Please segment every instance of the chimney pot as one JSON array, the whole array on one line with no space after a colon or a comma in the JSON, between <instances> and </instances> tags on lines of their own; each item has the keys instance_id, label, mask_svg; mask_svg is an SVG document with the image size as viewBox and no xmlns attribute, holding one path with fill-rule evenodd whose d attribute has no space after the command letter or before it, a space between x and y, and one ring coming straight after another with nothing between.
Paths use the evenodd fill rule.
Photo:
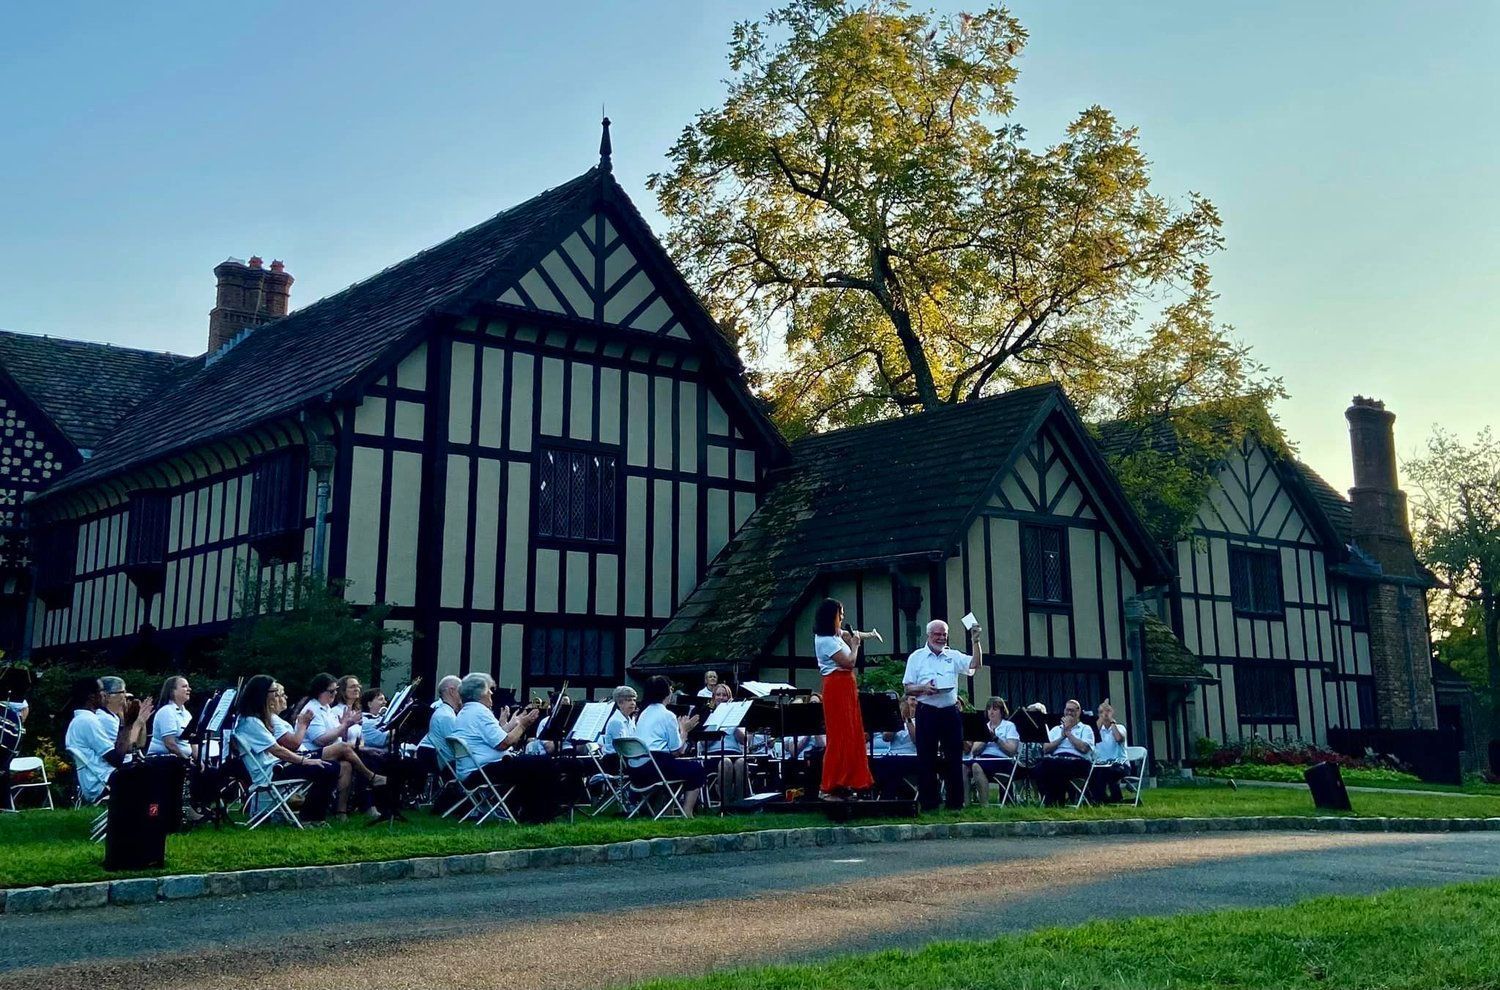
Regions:
<instances>
[{"instance_id":1,"label":"chimney pot","mask_svg":"<svg viewBox=\"0 0 1500 990\"><path fill-rule=\"evenodd\" d=\"M283 262L280 260L273 260L270 266L270 270L275 273L279 273L283 272L285 267Z\"/></svg>"},{"instance_id":2,"label":"chimney pot","mask_svg":"<svg viewBox=\"0 0 1500 990\"><path fill-rule=\"evenodd\" d=\"M248 264L251 269L261 269L263 264L263 259L259 256L252 256L249 260Z\"/></svg>"},{"instance_id":3,"label":"chimney pot","mask_svg":"<svg viewBox=\"0 0 1500 990\"><path fill-rule=\"evenodd\" d=\"M216 304L210 315L208 350L212 355L247 328L257 326L287 314L290 288L294 280L280 260L275 261L269 271L265 269L263 260L259 255L250 257L248 264L230 258L213 269L217 282Z\"/></svg>"},{"instance_id":4,"label":"chimney pot","mask_svg":"<svg viewBox=\"0 0 1500 990\"><path fill-rule=\"evenodd\" d=\"M1393 492L1398 490L1397 467L1393 433L1394 414L1386 410L1383 401L1355 395L1345 415L1349 425L1353 463L1354 485L1355 489L1373 489Z\"/></svg>"}]
</instances>

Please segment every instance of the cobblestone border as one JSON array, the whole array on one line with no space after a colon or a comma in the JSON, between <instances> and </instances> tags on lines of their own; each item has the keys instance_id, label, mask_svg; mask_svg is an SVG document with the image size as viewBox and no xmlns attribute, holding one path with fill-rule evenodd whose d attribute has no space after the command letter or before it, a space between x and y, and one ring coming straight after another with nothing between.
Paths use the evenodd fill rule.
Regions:
<instances>
[{"instance_id":1,"label":"cobblestone border","mask_svg":"<svg viewBox=\"0 0 1500 990\"><path fill-rule=\"evenodd\" d=\"M1254 816L1246 817L1024 821L814 827L630 840L612 844L551 847L334 865L260 869L232 872L124 879L0 890L0 913L18 914L276 891L312 889L476 873L500 873L565 865L600 864L673 856L924 840L1262 831L1314 831L1414 833L1500 831L1500 818L1383 818Z\"/></svg>"}]
</instances>

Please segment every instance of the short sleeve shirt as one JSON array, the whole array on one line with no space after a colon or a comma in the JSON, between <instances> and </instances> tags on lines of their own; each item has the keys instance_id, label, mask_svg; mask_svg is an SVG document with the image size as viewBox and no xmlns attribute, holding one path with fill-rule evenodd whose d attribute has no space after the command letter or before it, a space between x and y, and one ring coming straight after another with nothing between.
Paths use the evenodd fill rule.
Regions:
<instances>
[{"instance_id":1,"label":"short sleeve shirt","mask_svg":"<svg viewBox=\"0 0 1500 990\"><path fill-rule=\"evenodd\" d=\"M663 704L658 703L649 706L637 717L636 736L651 752L674 754L683 747L677 716Z\"/></svg>"},{"instance_id":2,"label":"short sleeve shirt","mask_svg":"<svg viewBox=\"0 0 1500 990\"><path fill-rule=\"evenodd\" d=\"M81 709L74 712L65 734L65 746L78 762L76 769L78 786L85 800L91 802L98 800L114 769L105 758L106 754L114 750L118 730L112 731L96 712Z\"/></svg>"},{"instance_id":3,"label":"short sleeve shirt","mask_svg":"<svg viewBox=\"0 0 1500 990\"><path fill-rule=\"evenodd\" d=\"M617 710L611 713L601 736L601 745L605 755L609 755L615 752L613 744L616 738L625 737L633 737L636 731L635 723L620 711Z\"/></svg>"},{"instance_id":4,"label":"short sleeve shirt","mask_svg":"<svg viewBox=\"0 0 1500 990\"><path fill-rule=\"evenodd\" d=\"M466 702L456 717L451 735L460 739L469 750L469 757L456 763L459 775L466 775L476 769L497 761L511 754L504 746L505 732L491 709L480 701Z\"/></svg>"},{"instance_id":5,"label":"short sleeve shirt","mask_svg":"<svg viewBox=\"0 0 1500 990\"><path fill-rule=\"evenodd\" d=\"M308 702L308 709L314 713L308 726L301 745L302 752L320 752L324 745L329 744L317 742L326 734L338 727L339 719L332 708L315 699Z\"/></svg>"},{"instance_id":6,"label":"short sleeve shirt","mask_svg":"<svg viewBox=\"0 0 1500 990\"><path fill-rule=\"evenodd\" d=\"M947 647L940 653L935 653L925 645L909 655L903 678L903 684L925 684L931 682L938 689L933 693L916 696L917 703L934 707L951 707L957 704L957 685L959 676L973 676L970 667L972 657Z\"/></svg>"},{"instance_id":7,"label":"short sleeve shirt","mask_svg":"<svg viewBox=\"0 0 1500 990\"><path fill-rule=\"evenodd\" d=\"M1053 751L1052 755L1070 757L1091 758L1089 753L1085 751L1085 747L1075 744L1074 740L1080 740L1090 747L1095 743L1094 732L1090 727L1080 722L1072 730L1069 738ZM1048 735L1049 742L1062 738L1062 726L1058 725L1051 728Z\"/></svg>"},{"instance_id":8,"label":"short sleeve shirt","mask_svg":"<svg viewBox=\"0 0 1500 990\"><path fill-rule=\"evenodd\" d=\"M454 731L457 714L447 702L440 700L433 703L428 732L422 744L432 747L446 764L452 764L453 756L451 748L446 741L448 737L454 735Z\"/></svg>"},{"instance_id":9,"label":"short sleeve shirt","mask_svg":"<svg viewBox=\"0 0 1500 990\"><path fill-rule=\"evenodd\" d=\"M839 636L814 636L814 650L820 673L825 676L841 669L835 661L835 657L849 653L848 645Z\"/></svg>"},{"instance_id":10,"label":"short sleeve shirt","mask_svg":"<svg viewBox=\"0 0 1500 990\"><path fill-rule=\"evenodd\" d=\"M1106 730L1098 732L1099 738L1093 753L1093 759L1097 762L1104 763L1121 762L1125 760L1124 748L1128 740L1125 724L1115 723L1114 728L1119 730L1120 734L1126 741L1117 741L1113 731Z\"/></svg>"},{"instance_id":11,"label":"short sleeve shirt","mask_svg":"<svg viewBox=\"0 0 1500 990\"><path fill-rule=\"evenodd\" d=\"M998 743L1008 740L1019 743L1019 734L1013 722L1008 719L1003 719L995 729L992 740L987 743L977 756L982 759L997 758L1007 759L1012 756L1003 750Z\"/></svg>"},{"instance_id":12,"label":"short sleeve shirt","mask_svg":"<svg viewBox=\"0 0 1500 990\"><path fill-rule=\"evenodd\" d=\"M153 718L152 726L151 741L147 751L147 756L176 754L167 748L164 740L168 737L179 737L179 746L186 748L186 744L181 742L180 736L192 721L192 715L185 707L173 703L165 706L156 712Z\"/></svg>"},{"instance_id":13,"label":"short sleeve shirt","mask_svg":"<svg viewBox=\"0 0 1500 990\"><path fill-rule=\"evenodd\" d=\"M270 751L281 735L268 727L259 717L241 717L235 725L235 737L242 751L251 754L245 759L254 759L260 767L268 769L277 764L280 760Z\"/></svg>"}]
</instances>

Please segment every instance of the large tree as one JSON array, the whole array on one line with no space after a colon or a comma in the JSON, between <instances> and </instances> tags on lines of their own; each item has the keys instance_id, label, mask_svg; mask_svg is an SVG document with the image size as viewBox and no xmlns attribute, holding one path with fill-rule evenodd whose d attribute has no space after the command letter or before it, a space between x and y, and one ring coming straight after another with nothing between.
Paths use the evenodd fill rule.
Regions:
<instances>
[{"instance_id":1,"label":"large tree","mask_svg":"<svg viewBox=\"0 0 1500 990\"><path fill-rule=\"evenodd\" d=\"M731 78L723 105L701 111L670 150L671 169L652 177L674 256L751 357L758 387L790 434L954 403L1041 379L1060 380L1084 411L1099 415L1158 413L1252 391L1263 401L1280 390L1214 320L1207 257L1221 245L1219 218L1209 200L1191 193L1175 204L1152 190L1137 133L1098 105L1082 110L1053 145L1034 149L1010 118L1025 29L1003 8L939 18L910 11L901 3L795 0L758 21L737 24L730 45Z\"/></svg>"},{"instance_id":2,"label":"large tree","mask_svg":"<svg viewBox=\"0 0 1500 990\"><path fill-rule=\"evenodd\" d=\"M1439 429L1430 437L1425 454L1404 464L1408 479L1415 487L1412 509L1415 542L1420 557L1446 586L1437 594L1453 596L1466 606L1461 624L1478 622L1491 698L1491 734L1500 739L1500 635L1500 441L1486 428L1469 444Z\"/></svg>"}]
</instances>

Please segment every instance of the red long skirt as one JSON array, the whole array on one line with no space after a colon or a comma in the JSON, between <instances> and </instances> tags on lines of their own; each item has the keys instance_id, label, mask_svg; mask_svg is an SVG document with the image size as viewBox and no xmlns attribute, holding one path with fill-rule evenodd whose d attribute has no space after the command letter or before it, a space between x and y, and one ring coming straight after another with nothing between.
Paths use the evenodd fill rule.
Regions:
<instances>
[{"instance_id":1,"label":"red long skirt","mask_svg":"<svg viewBox=\"0 0 1500 990\"><path fill-rule=\"evenodd\" d=\"M825 793L841 789L864 790L874 787L866 751L866 740L853 671L837 670L823 677L823 705L826 729L826 744L820 789Z\"/></svg>"}]
</instances>

